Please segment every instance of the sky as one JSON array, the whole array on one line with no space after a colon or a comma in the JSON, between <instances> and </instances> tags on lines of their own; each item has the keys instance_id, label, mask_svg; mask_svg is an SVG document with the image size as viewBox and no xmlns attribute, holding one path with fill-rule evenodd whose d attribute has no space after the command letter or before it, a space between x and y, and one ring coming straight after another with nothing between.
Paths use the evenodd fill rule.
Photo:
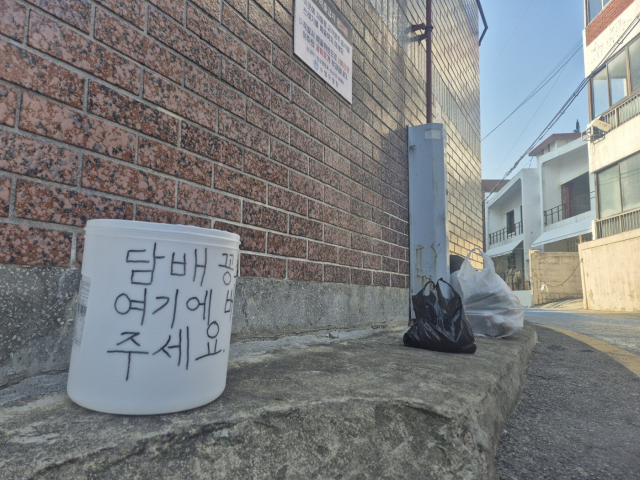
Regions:
<instances>
[{"instance_id":1,"label":"sky","mask_svg":"<svg viewBox=\"0 0 640 480\"><path fill-rule=\"evenodd\" d=\"M583 0L482 0L482 5L489 25L489 29L480 48L481 126L483 138L501 122L565 59L581 45L584 26ZM502 178L522 154L526 151L568 99L584 78L584 62L582 48L567 64L563 71L551 80L538 94L482 142L482 179ZM577 119L580 123L580 127L583 131L588 123L587 93L585 88L548 135L573 132ZM532 158L527 154L510 178L521 168L528 167ZM535 158L530 164L535 167Z\"/></svg>"}]
</instances>

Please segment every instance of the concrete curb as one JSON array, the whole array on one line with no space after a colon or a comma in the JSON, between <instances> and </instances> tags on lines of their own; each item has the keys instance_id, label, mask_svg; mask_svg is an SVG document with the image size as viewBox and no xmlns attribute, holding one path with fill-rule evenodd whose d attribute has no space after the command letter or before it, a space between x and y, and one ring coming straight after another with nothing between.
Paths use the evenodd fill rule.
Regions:
<instances>
[{"instance_id":1,"label":"concrete curb","mask_svg":"<svg viewBox=\"0 0 640 480\"><path fill-rule=\"evenodd\" d=\"M515 408L522 391L524 373L537 339L535 329L528 323L520 334L505 340L479 339L476 355L452 355L402 347L402 329L341 334L335 339L281 341L260 347L259 342L245 347L230 364L226 390L221 398L204 407L176 414L146 417L128 417L93 413L73 404L64 393L65 375L45 383L33 379L0 391L0 470L9 478L65 478L74 477L127 478L369 478L497 479L494 458L504 424Z\"/></svg>"}]
</instances>

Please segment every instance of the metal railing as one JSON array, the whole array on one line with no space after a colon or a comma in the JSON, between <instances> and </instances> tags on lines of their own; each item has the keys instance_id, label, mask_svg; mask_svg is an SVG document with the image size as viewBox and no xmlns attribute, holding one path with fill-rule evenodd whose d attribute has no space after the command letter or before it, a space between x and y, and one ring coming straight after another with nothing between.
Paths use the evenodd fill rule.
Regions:
<instances>
[{"instance_id":1,"label":"metal railing","mask_svg":"<svg viewBox=\"0 0 640 480\"><path fill-rule=\"evenodd\" d=\"M530 281L513 281L511 282L507 280L505 281L511 290L514 291L531 290L531 285Z\"/></svg>"},{"instance_id":2,"label":"metal railing","mask_svg":"<svg viewBox=\"0 0 640 480\"><path fill-rule=\"evenodd\" d=\"M640 92L639 92L613 109L607 112L600 117L601 120L615 128L625 123L636 116L640 115Z\"/></svg>"},{"instance_id":3,"label":"metal railing","mask_svg":"<svg viewBox=\"0 0 640 480\"><path fill-rule=\"evenodd\" d=\"M517 222L513 227L513 229L506 227L500 230L489 235L489 244L491 245L510 238L519 235L523 233L523 227L522 222Z\"/></svg>"},{"instance_id":4,"label":"metal railing","mask_svg":"<svg viewBox=\"0 0 640 480\"><path fill-rule=\"evenodd\" d=\"M530 290L531 286L530 281L523 280L525 277L523 271L510 269L508 272L497 273L513 291L524 290Z\"/></svg>"},{"instance_id":5,"label":"metal railing","mask_svg":"<svg viewBox=\"0 0 640 480\"><path fill-rule=\"evenodd\" d=\"M640 228L640 209L626 212L615 216L596 221L596 233L598 239L618 234Z\"/></svg>"},{"instance_id":6,"label":"metal railing","mask_svg":"<svg viewBox=\"0 0 640 480\"><path fill-rule=\"evenodd\" d=\"M546 226L581 214L591 210L591 205L592 193L576 197L569 202L564 203L551 209L544 211L544 225Z\"/></svg>"}]
</instances>

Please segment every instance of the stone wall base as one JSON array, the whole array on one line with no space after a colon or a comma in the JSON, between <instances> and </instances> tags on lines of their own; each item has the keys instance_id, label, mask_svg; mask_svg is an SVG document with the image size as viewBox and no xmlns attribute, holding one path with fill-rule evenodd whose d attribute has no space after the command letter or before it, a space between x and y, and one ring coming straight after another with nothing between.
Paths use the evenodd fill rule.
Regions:
<instances>
[{"instance_id":1,"label":"stone wall base","mask_svg":"<svg viewBox=\"0 0 640 480\"><path fill-rule=\"evenodd\" d=\"M338 329L355 329L402 325L408 321L409 297L408 289L310 282L286 281L250 278L239 278L237 282L233 321L233 341L261 338L272 338L287 335ZM0 335L0 387L16 382L33 375L68 370L74 324L75 306L81 270L52 267L41 267L0 265L0 317L2 324Z\"/></svg>"}]
</instances>

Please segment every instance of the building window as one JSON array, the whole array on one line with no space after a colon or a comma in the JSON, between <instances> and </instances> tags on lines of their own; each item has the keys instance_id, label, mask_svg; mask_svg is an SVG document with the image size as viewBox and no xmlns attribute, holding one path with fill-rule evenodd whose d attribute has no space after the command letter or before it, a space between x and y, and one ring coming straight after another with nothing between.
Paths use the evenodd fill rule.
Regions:
<instances>
[{"instance_id":1,"label":"building window","mask_svg":"<svg viewBox=\"0 0 640 480\"><path fill-rule=\"evenodd\" d=\"M591 204L589 178L589 172L577 177L566 183L561 185L562 211L562 215L564 219L579 215L590 210Z\"/></svg>"},{"instance_id":2,"label":"building window","mask_svg":"<svg viewBox=\"0 0 640 480\"><path fill-rule=\"evenodd\" d=\"M628 95L627 74L627 65L625 52L622 52L608 64L609 89L611 96L611 105L615 104Z\"/></svg>"},{"instance_id":3,"label":"building window","mask_svg":"<svg viewBox=\"0 0 640 480\"><path fill-rule=\"evenodd\" d=\"M640 208L640 152L631 157L598 173L598 189L599 217L604 218Z\"/></svg>"},{"instance_id":4,"label":"building window","mask_svg":"<svg viewBox=\"0 0 640 480\"><path fill-rule=\"evenodd\" d=\"M631 87L632 91L640 88L640 37L630 44L629 49L630 71L631 83Z\"/></svg>"},{"instance_id":5,"label":"building window","mask_svg":"<svg viewBox=\"0 0 640 480\"><path fill-rule=\"evenodd\" d=\"M567 252L579 252L578 245L581 243L592 241L593 238L591 233L583 235L574 238L566 240L566 248Z\"/></svg>"},{"instance_id":6,"label":"building window","mask_svg":"<svg viewBox=\"0 0 640 480\"><path fill-rule=\"evenodd\" d=\"M507 222L507 234L511 234L515 233L515 218L514 211L512 210L506 214Z\"/></svg>"},{"instance_id":7,"label":"building window","mask_svg":"<svg viewBox=\"0 0 640 480\"><path fill-rule=\"evenodd\" d=\"M622 206L623 212L640 208L640 154L636 154L636 155L620 163L620 175L622 198Z\"/></svg>"},{"instance_id":8,"label":"building window","mask_svg":"<svg viewBox=\"0 0 640 480\"><path fill-rule=\"evenodd\" d=\"M640 90L640 37L638 37L604 67L591 78L591 114L592 118L597 118L612 106L617 104L634 92Z\"/></svg>"},{"instance_id":9,"label":"building window","mask_svg":"<svg viewBox=\"0 0 640 480\"><path fill-rule=\"evenodd\" d=\"M621 202L619 176L619 165L616 164L598 174L598 189L599 209L600 219L621 213Z\"/></svg>"},{"instance_id":10,"label":"building window","mask_svg":"<svg viewBox=\"0 0 640 480\"><path fill-rule=\"evenodd\" d=\"M605 67L592 78L592 94L593 116L595 118L608 109L610 105L609 103L607 70Z\"/></svg>"},{"instance_id":11,"label":"building window","mask_svg":"<svg viewBox=\"0 0 640 480\"><path fill-rule=\"evenodd\" d=\"M611 0L588 0L588 11L589 23L595 19L595 18L609 2Z\"/></svg>"}]
</instances>

